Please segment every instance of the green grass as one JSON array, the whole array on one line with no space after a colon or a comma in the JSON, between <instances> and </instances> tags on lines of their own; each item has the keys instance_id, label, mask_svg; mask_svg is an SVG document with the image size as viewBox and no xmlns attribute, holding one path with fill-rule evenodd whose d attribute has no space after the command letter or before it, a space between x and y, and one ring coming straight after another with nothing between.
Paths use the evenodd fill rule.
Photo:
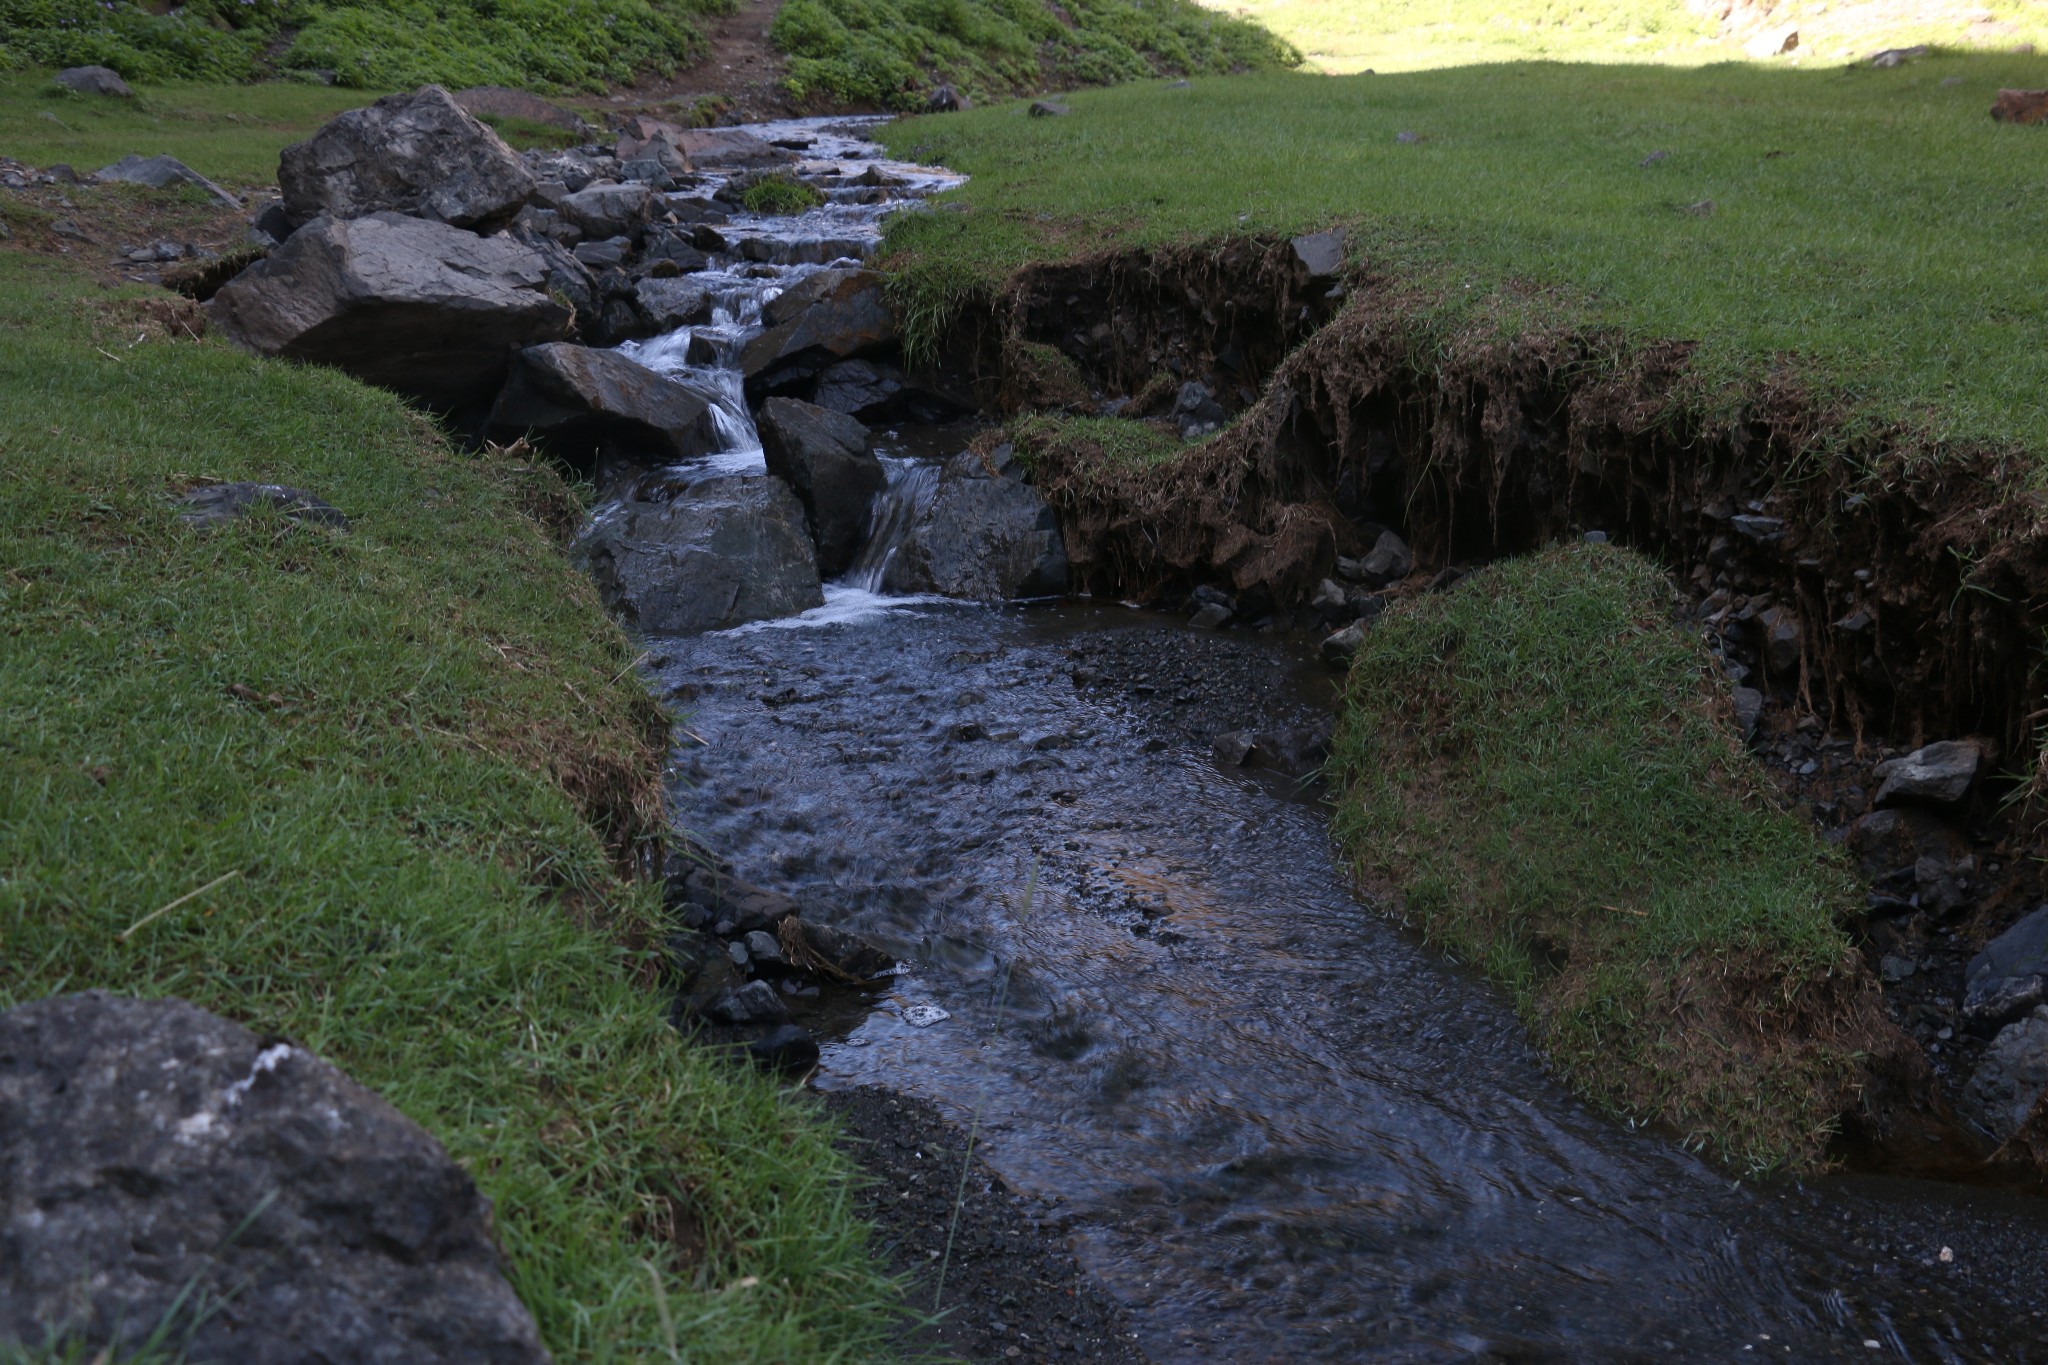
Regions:
<instances>
[{"instance_id":1,"label":"green grass","mask_svg":"<svg viewBox=\"0 0 2048 1365\"><path fill-rule=\"evenodd\" d=\"M1260 22L1301 50L1315 69L1338 74L1402 71L1523 60L1700 64L1743 56L1744 40L1757 30L1797 26L1801 40L1793 52L1773 60L1790 64L1845 63L1893 46L1977 44L2009 50L2023 42L2048 42L2048 12L2028 0L1876 6L1784 0L1751 26L1728 29L1685 0L1606 0L1593 4L1549 0L1282 0L1203 0L1211 9Z\"/></svg>"},{"instance_id":2,"label":"green grass","mask_svg":"<svg viewBox=\"0 0 2048 1365\"><path fill-rule=\"evenodd\" d=\"M458 455L395 399L328 371L257 360L215 343L134 343L139 295L105 293L61 263L0 251L0 1006L85 988L185 997L257 1029L295 1038L382 1093L439 1137L492 1198L510 1275L558 1360L837 1360L887 1355L896 1292L873 1268L826 1125L773 1085L688 1047L665 1025L653 975L659 898L615 871L626 844L659 824L664 727L633 673L631 646L525 507L575 512L555 476L495 457ZM330 499L354 521L346 533L260 515L207 535L178 525L169 496L196 478L284 481ZM122 939L123 929L227 873L232 879Z\"/></svg>"},{"instance_id":3,"label":"green grass","mask_svg":"<svg viewBox=\"0 0 2048 1365\"><path fill-rule=\"evenodd\" d=\"M1026 466L1035 469L1050 464L1085 484L1095 477L1160 469L1175 461L1188 447L1169 425L1117 418L1069 417L1030 412L1011 422L1005 430Z\"/></svg>"},{"instance_id":4,"label":"green grass","mask_svg":"<svg viewBox=\"0 0 2048 1365\"><path fill-rule=\"evenodd\" d=\"M790 174L762 176L741 193L741 205L751 213L767 215L789 215L801 213L822 204L825 198L820 191Z\"/></svg>"},{"instance_id":5,"label":"green grass","mask_svg":"<svg viewBox=\"0 0 2048 1365\"><path fill-rule=\"evenodd\" d=\"M97 63L109 66L132 80L246 81L257 77L330 71L343 86L382 90L437 81L452 88L487 83L599 93L646 70L666 75L702 45L697 25L705 16L731 13L736 0L327 0L193 0L172 8L121 0L0 0L0 69Z\"/></svg>"},{"instance_id":6,"label":"green grass","mask_svg":"<svg viewBox=\"0 0 2048 1365\"><path fill-rule=\"evenodd\" d=\"M146 156L169 152L209 177L229 186L275 185L278 152L285 146L304 139L337 114L367 102L366 92L292 83L272 83L244 86L180 83L144 88L133 101L80 96L57 86L46 73L0 74L0 146L6 154L42 168L62 161L87 174L132 152Z\"/></svg>"},{"instance_id":7,"label":"green grass","mask_svg":"<svg viewBox=\"0 0 2048 1365\"><path fill-rule=\"evenodd\" d=\"M902 216L888 232L909 320L926 337L963 301L985 298L1020 264L1103 249L1350 225L1359 263L1437 313L1448 332L1481 324L1506 337L1538 327L1605 328L1624 341L1694 340L1692 402L1725 413L1774 371L1804 383L1844 421L1910 426L1924 445L1985 441L2048 449L2048 351L2034 343L2032 297L2048 267L2038 219L2048 206L2048 130L1997 125L1986 114L1998 87L2040 84L2040 63L2016 57L1941 56L1893 70L1780 71L1739 64L1694 69L1530 64L1366 77L1248 76L1175 90L1156 83L1074 94L1067 118L1031 119L1015 106L900 122L884 132L895 152L944 163L973 176L952 198L963 211Z\"/></svg>"},{"instance_id":8,"label":"green grass","mask_svg":"<svg viewBox=\"0 0 2048 1365\"><path fill-rule=\"evenodd\" d=\"M1050 87L1119 83L1158 74L1217 73L1294 65L1300 57L1258 25L1205 11L1188 0L977 0L786 0L773 25L772 38L791 57L786 83L792 94L896 108L920 108L930 87L944 79L976 99Z\"/></svg>"},{"instance_id":9,"label":"green grass","mask_svg":"<svg viewBox=\"0 0 2048 1365\"><path fill-rule=\"evenodd\" d=\"M1670 590L1656 566L1628 552L1599 546L1569 546L1482 570L1451 592L1408 598L1375 624L1347 679L1331 773L1339 838L1369 884L1396 892L1398 906L1431 938L1503 983L1569 1078L1611 1111L1669 1124L1687 1143L1742 1171L1813 1163L1832 1119L1850 1103L1855 1050L1872 1035L1871 997L1849 973L1852 955L1835 917L1855 908L1854 883L1801 819L1777 808L1765 779L1703 688L1706 652L1669 623Z\"/></svg>"}]
</instances>

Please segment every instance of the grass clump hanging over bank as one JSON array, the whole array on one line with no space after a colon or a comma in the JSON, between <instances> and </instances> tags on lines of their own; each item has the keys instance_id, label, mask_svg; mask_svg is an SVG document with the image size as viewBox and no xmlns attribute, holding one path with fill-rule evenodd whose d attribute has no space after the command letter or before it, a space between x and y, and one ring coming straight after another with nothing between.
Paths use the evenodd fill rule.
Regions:
<instances>
[{"instance_id":1,"label":"grass clump hanging over bank","mask_svg":"<svg viewBox=\"0 0 2048 1365\"><path fill-rule=\"evenodd\" d=\"M1075 93L1067 117L1033 119L1012 107L904 121L883 132L895 152L948 164L973 178L951 197L960 209L899 217L888 234L912 323L929 332L966 301L988 298L1018 266L1109 249L1350 225L1354 262L1432 305L1447 329L1478 325L1507 340L1531 328L1601 328L1623 341L1694 341L1683 400L1723 417L1766 377L1803 385L1836 428L1910 429L1923 447L1980 442L2048 449L2048 349L2035 344L2025 284L2048 268L2041 166L2048 130L1995 124L1986 114L1999 87L2042 84L2038 60L1940 55L1890 70L1513 66L1360 77L1268 75Z\"/></svg>"},{"instance_id":2,"label":"grass clump hanging over bank","mask_svg":"<svg viewBox=\"0 0 2048 1365\"><path fill-rule=\"evenodd\" d=\"M61 260L0 248L0 828L0 1009L62 991L178 996L329 1057L438 1135L492 1199L509 1275L558 1361L871 1359L886 1352L895 1292L872 1268L826 1126L772 1085L690 1048L662 1021L657 891L618 870L664 822L660 769L668 730L632 670L634 651L550 538L581 511L554 474L502 456L461 456L394 398L329 371L259 360L190 335L165 293L105 292ZM207 532L179 524L174 496L208 479L283 482L330 501L350 519L344 530L264 512ZM122 935L176 898L227 877L211 890Z\"/></svg>"},{"instance_id":3,"label":"grass clump hanging over bank","mask_svg":"<svg viewBox=\"0 0 2048 1365\"><path fill-rule=\"evenodd\" d=\"M1298 64L1300 55L1255 23L1207 11L1187 0L1004 0L787 0L773 24L772 40L791 57L787 82L793 94L897 108L917 108L934 82L949 81L976 98L1053 87L1114 84L1166 73L1183 75L1277 68Z\"/></svg>"},{"instance_id":4,"label":"grass clump hanging over bank","mask_svg":"<svg viewBox=\"0 0 2048 1365\"><path fill-rule=\"evenodd\" d=\"M439 82L452 88L480 84L597 92L646 70L666 74L700 46L699 19L732 12L736 0L357 0L195 0L169 9L128 0L0 0L0 69L105 64L131 80L236 82L271 76L327 71L343 86L379 90Z\"/></svg>"},{"instance_id":5,"label":"grass clump hanging over bank","mask_svg":"<svg viewBox=\"0 0 2048 1365\"><path fill-rule=\"evenodd\" d=\"M1628 551L1572 545L1481 570L1452 591L1408 599L1373 626L1347 680L1331 771L1339 837L1360 873L1432 939L1509 988L1531 1027L1576 1086L1613 1112L1670 1125L1692 1146L1741 1171L1807 1165L1817 1160L1832 1121L1854 1104L1859 1053L1875 1046L1886 1030L1873 986L1835 920L1855 905L1854 885L1801 820L1775 806L1768 781L1738 742L1703 676L1707 655L1669 622L1669 589L1657 567Z\"/></svg>"}]
</instances>

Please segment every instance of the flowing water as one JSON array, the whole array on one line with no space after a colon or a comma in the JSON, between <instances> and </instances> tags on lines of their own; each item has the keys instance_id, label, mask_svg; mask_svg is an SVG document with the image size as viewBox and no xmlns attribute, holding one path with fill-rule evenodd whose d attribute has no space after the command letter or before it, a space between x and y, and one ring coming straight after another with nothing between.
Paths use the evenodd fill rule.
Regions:
<instances>
[{"instance_id":1,"label":"flowing water","mask_svg":"<svg viewBox=\"0 0 2048 1365\"><path fill-rule=\"evenodd\" d=\"M822 918L872 935L910 966L884 997L812 1022L827 1033L819 1086L875 1085L931 1099L971 1131L992 1166L1070 1237L1159 1361L1712 1361L1741 1359L2048 1362L2048 1319L2039 1315L2048 1219L2037 1201L1994 1193L1870 1179L1761 1187L1733 1182L1660 1138L1594 1115L1553 1081L1499 994L1357 900L1336 858L1316 795L1281 778L1218 768L1200 737L1206 711L1223 706L1241 724L1287 723L1328 705L1328 684L1289 644L1243 632L1197 633L1153 615L1092 602L1026 610L882 596L885 562L936 476L909 433L882 434L891 472L872 544L819 612L718 635L658 642L662 688L685 714L674 792L678 823L735 863L740 876L791 893ZM731 448L705 465L758 473L760 452L729 364L769 292L816 265L791 242L859 242L886 206L847 203L759 228L777 276L721 261L732 291L715 324L637 347L643 362L728 385ZM1135 689L1077 686L1077 659L1106 659ZM872 154L844 127L825 150L849 170Z\"/></svg>"}]
</instances>

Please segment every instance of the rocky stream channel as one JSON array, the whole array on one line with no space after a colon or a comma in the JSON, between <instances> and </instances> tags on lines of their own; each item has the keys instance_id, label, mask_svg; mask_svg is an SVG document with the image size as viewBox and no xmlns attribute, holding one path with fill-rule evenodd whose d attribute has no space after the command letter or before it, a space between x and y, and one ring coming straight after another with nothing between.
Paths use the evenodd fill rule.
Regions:
<instances>
[{"instance_id":1,"label":"rocky stream channel","mask_svg":"<svg viewBox=\"0 0 2048 1365\"><path fill-rule=\"evenodd\" d=\"M1108 404L1210 434L1218 487L1279 508L1274 531L1208 522L1178 530L1278 566L1257 591L1194 580L1141 606L1094 594L1119 562L1198 564L1145 520L1075 505L1054 474L1037 486L986 420L988 337L962 336L935 378L907 368L882 278L863 268L886 218L961 180L885 156L866 121L815 119L700 131L629 119L614 143L516 156L433 87L345 116L283 157L283 201L256 218L268 258L189 282L216 327L251 350L342 367L429 405L480 442L537 442L590 475L599 499L571 549L645 647L649 679L675 715L670 961L678 1027L806 1079L862 1133L886 1248L958 1329L941 1340L979 1359L1509 1361L2048 1362L2048 1204L2012 1186L1910 1178L1971 1167L1983 1153L1901 1160L1897 1138L1850 1173L1802 1182L1735 1181L1660 1135L1597 1115L1554 1080L1501 994L1360 899L1333 850L1315 774L1331 718L1330 669L1391 591L1450 585L1478 540L1503 554L1556 533L1544 509L1607 468L1522 420L1472 424L1513 433L1528 498L1413 500L1400 528L1344 510L1399 490L1398 412L1380 423L1324 353L1378 344L1344 305L1341 241L1240 245L1152 270L1054 266L1010 301L1028 345L1086 359L1130 394L1168 358L1176 383ZM1950 1096L1981 1123L2012 1101L1964 1087L2026 1082L2048 936L2023 859L1962 816L1989 751L1975 740L1887 750L1889 767L1809 713L1807 621L1845 594L1840 699L1887 698L1902 734L1945 719L2003 736L1990 684L2030 665L1987 628L1949 651L1968 666L1947 691L1925 681L1957 611L1931 615L1891 570L1918 542L1878 535L1850 585L1829 587L1764 503L1655 502L1638 480L1598 507L1606 526L1684 570L1692 535L1691 619L1721 646L1751 744L1875 876L1864 945ZM1316 420L1366 452L1330 495L1338 543L1289 536L1288 480L1307 483ZM1854 661L1895 620L1927 627L1874 671ZM300 490L234 485L300 515L320 510ZM2005 917L1966 944L1954 914L1974 904ZM1873 811L1903 787L1922 805ZM1969 611L2018 610L1988 592Z\"/></svg>"},{"instance_id":2,"label":"rocky stream channel","mask_svg":"<svg viewBox=\"0 0 2048 1365\"><path fill-rule=\"evenodd\" d=\"M749 128L826 196L823 205L785 218L720 211L717 173L668 198L685 218L715 216L690 321L619 348L707 399L711 434L684 458L651 463L595 452L603 499L577 543L616 607L646 636L655 684L679 717L672 789L677 825L702 853L674 867L680 1019L834 1092L888 1092L937 1109L1046 1237L1066 1240L1150 1360L1824 1360L2021 1361L2048 1360L2048 1207L2007 1191L1866 1174L1763 1186L1733 1181L1658 1136L1595 1115L1553 1081L1499 994L1358 900L1333 852L1312 771L1333 695L1312 635L1209 628L1116 602L1067 597L1058 525L1008 466L960 395L920 389L888 360L788 341L821 297L852 298L881 217L955 179L887 161L857 123L811 121ZM945 1302L991 1358L1099 1358L1067 1325L964 1273ZM943 1209L961 1181L957 1164L886 1161L877 1201ZM918 1258L966 1260L973 1237L940 1215L893 1233Z\"/></svg>"}]
</instances>

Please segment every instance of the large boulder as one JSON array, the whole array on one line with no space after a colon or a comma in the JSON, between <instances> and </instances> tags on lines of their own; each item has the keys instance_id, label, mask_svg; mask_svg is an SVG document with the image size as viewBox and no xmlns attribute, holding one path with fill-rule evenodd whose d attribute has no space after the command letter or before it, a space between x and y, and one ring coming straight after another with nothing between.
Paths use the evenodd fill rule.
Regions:
<instances>
[{"instance_id":1,"label":"large boulder","mask_svg":"<svg viewBox=\"0 0 2048 1365\"><path fill-rule=\"evenodd\" d=\"M769 472L787 481L803 504L817 553L819 570L825 578L835 578L851 566L868 534L874 498L887 486L887 476L870 446L868 428L852 417L808 403L786 398L769 398L756 419Z\"/></svg>"},{"instance_id":2,"label":"large boulder","mask_svg":"<svg viewBox=\"0 0 2048 1365\"><path fill-rule=\"evenodd\" d=\"M564 338L572 313L547 293L548 264L534 250L508 237L483 238L453 227L391 212L351 220L320 218L302 228L270 257L252 266L221 289L207 305L210 318L230 339L257 353L328 365L435 406L452 407L489 398L503 380L512 349Z\"/></svg>"},{"instance_id":3,"label":"large boulder","mask_svg":"<svg viewBox=\"0 0 2048 1365\"><path fill-rule=\"evenodd\" d=\"M775 392L790 384L809 380L840 360L881 349L898 340L897 321L887 301L883 276L862 269L829 269L812 274L763 307L765 330L746 345L739 360L750 393Z\"/></svg>"},{"instance_id":4,"label":"large boulder","mask_svg":"<svg viewBox=\"0 0 2048 1365\"><path fill-rule=\"evenodd\" d=\"M652 634L691 634L791 615L824 604L815 553L804 523L803 508L786 485L770 475L712 477L661 491L656 501L643 494L605 507L579 537L573 555L591 573L608 605L638 630Z\"/></svg>"},{"instance_id":5,"label":"large boulder","mask_svg":"<svg viewBox=\"0 0 2048 1365\"><path fill-rule=\"evenodd\" d=\"M910 534L907 545L890 561L885 587L898 592L930 592L982 600L1002 600L1058 594L1067 590L1069 563L1055 511L1022 478L1007 445L989 457L971 451L955 457L943 468L931 503Z\"/></svg>"},{"instance_id":6,"label":"large boulder","mask_svg":"<svg viewBox=\"0 0 2048 1365\"><path fill-rule=\"evenodd\" d=\"M299 1046L259 1036L178 999L132 1000L94 992L37 1001L0 1014L0 1342L71 1341L96 1360L127 1355L162 1322L186 1359L301 1365L308 1360L534 1363L548 1360L529 1314L500 1273L487 1204L469 1177L433 1138L379 1097Z\"/></svg>"},{"instance_id":7,"label":"large boulder","mask_svg":"<svg viewBox=\"0 0 2048 1365\"><path fill-rule=\"evenodd\" d=\"M678 459L705 454L720 448L712 395L700 387L650 371L618 351L596 350L569 343L550 343L520 351L487 421L490 430L504 440L531 433L543 439L551 450L574 463L594 465L606 457Z\"/></svg>"},{"instance_id":8,"label":"large boulder","mask_svg":"<svg viewBox=\"0 0 2048 1365\"><path fill-rule=\"evenodd\" d=\"M55 78L58 84L77 93L125 98L133 97L133 91L116 71L101 65L87 65L62 69Z\"/></svg>"},{"instance_id":9,"label":"large boulder","mask_svg":"<svg viewBox=\"0 0 2048 1365\"><path fill-rule=\"evenodd\" d=\"M369 106L339 115L307 141L287 147L280 156L279 183L287 213L300 223L321 215L352 219L390 210L487 233L509 224L534 190L534 181L522 160L440 86L426 86L413 93L387 96Z\"/></svg>"},{"instance_id":10,"label":"large boulder","mask_svg":"<svg viewBox=\"0 0 2048 1365\"><path fill-rule=\"evenodd\" d=\"M1876 766L1875 775L1881 783L1873 804L1880 807L1901 803L1920 803L1942 806L1956 806L1968 795L1983 760L1983 749L1973 740L1954 740L1929 744L1901 758L1889 760Z\"/></svg>"}]
</instances>

